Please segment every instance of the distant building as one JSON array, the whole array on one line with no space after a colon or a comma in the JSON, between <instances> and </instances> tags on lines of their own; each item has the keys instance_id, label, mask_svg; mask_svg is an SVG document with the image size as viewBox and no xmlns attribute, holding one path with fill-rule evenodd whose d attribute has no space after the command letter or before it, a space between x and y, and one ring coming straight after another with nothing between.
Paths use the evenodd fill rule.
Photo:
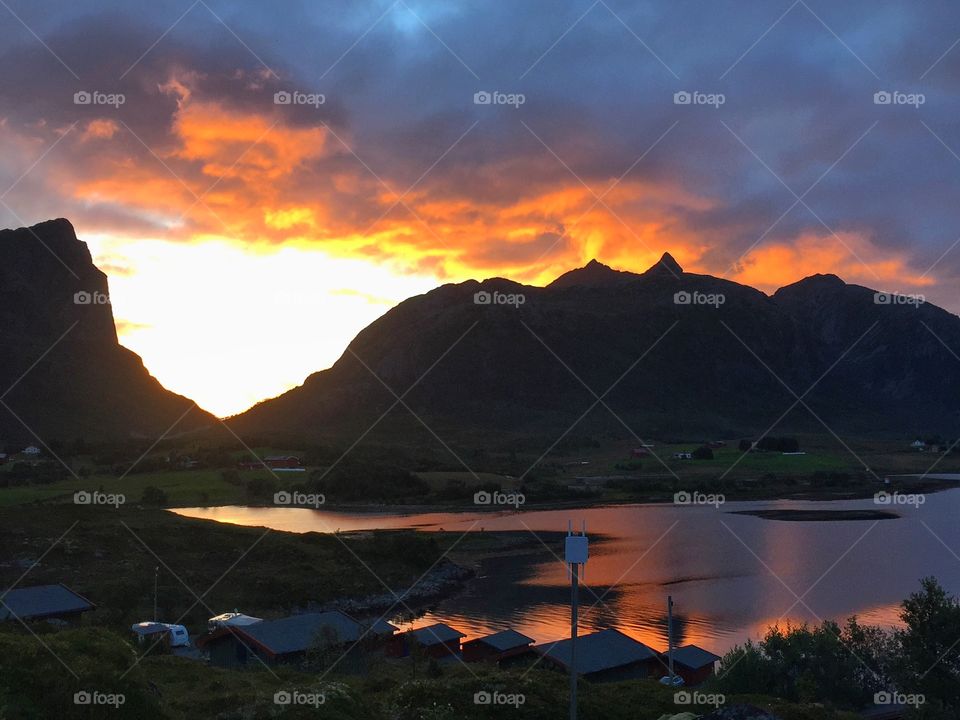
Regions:
<instances>
[{"instance_id":1,"label":"distant building","mask_svg":"<svg viewBox=\"0 0 960 720\"><path fill-rule=\"evenodd\" d=\"M437 658L456 656L460 654L460 640L465 634L443 623L439 623L408 631L396 637L391 645L390 654L396 657L407 657L414 648L418 648L430 657Z\"/></svg>"},{"instance_id":2,"label":"distant building","mask_svg":"<svg viewBox=\"0 0 960 720\"><path fill-rule=\"evenodd\" d=\"M131 630L138 644L159 651L168 651L171 647L171 637L169 628L164 623L154 622L141 622L132 626Z\"/></svg>"},{"instance_id":3,"label":"distant building","mask_svg":"<svg viewBox=\"0 0 960 720\"><path fill-rule=\"evenodd\" d=\"M660 656L655 650L615 629L614 628L576 637L575 668L577 674L588 680L600 682L652 677L663 671L663 667ZM571 640L567 639L535 646L533 650L542 656L542 662L545 666L566 672L570 672Z\"/></svg>"},{"instance_id":4,"label":"distant building","mask_svg":"<svg viewBox=\"0 0 960 720\"><path fill-rule=\"evenodd\" d=\"M915 450L922 451L926 448L926 444L923 440L917 439L909 446Z\"/></svg>"},{"instance_id":5,"label":"distant building","mask_svg":"<svg viewBox=\"0 0 960 720\"><path fill-rule=\"evenodd\" d=\"M23 455L34 456L38 456L42 454L42 451L37 447L32 445L23 449L21 452Z\"/></svg>"},{"instance_id":6,"label":"distant building","mask_svg":"<svg viewBox=\"0 0 960 720\"><path fill-rule=\"evenodd\" d=\"M269 456L262 459L245 460L238 463L238 468L244 470L256 470L265 468L276 471L299 472L305 472L306 468L302 464L300 458L296 456Z\"/></svg>"},{"instance_id":7,"label":"distant building","mask_svg":"<svg viewBox=\"0 0 960 720\"><path fill-rule=\"evenodd\" d=\"M270 621L262 621L243 626L231 625L223 626L198 640L196 646L208 650L211 664L220 667L236 667L262 663L271 665L302 660L309 650L328 644L334 647L348 646L368 638L373 642L379 642L391 637L398 628L380 619L368 627L339 611L307 613Z\"/></svg>"},{"instance_id":8,"label":"distant building","mask_svg":"<svg viewBox=\"0 0 960 720\"><path fill-rule=\"evenodd\" d=\"M52 584L13 589L0 597L0 621L8 621L59 620L69 622L77 622L83 613L93 610L97 607L85 598L61 584Z\"/></svg>"},{"instance_id":9,"label":"distant building","mask_svg":"<svg viewBox=\"0 0 960 720\"><path fill-rule=\"evenodd\" d=\"M683 451L679 452L676 452L672 454L673 459L682 460L692 460L693 456L692 452Z\"/></svg>"},{"instance_id":10,"label":"distant building","mask_svg":"<svg viewBox=\"0 0 960 720\"><path fill-rule=\"evenodd\" d=\"M695 686L701 684L714 675L715 665L721 658L717 655L692 644L679 647L673 650L673 657L675 674L682 678L687 686ZM663 662L668 665L668 656L663 654Z\"/></svg>"},{"instance_id":11,"label":"distant building","mask_svg":"<svg viewBox=\"0 0 960 720\"><path fill-rule=\"evenodd\" d=\"M641 447L632 449L630 454L632 458L639 458L650 457L651 453L649 449L645 447Z\"/></svg>"},{"instance_id":12,"label":"distant building","mask_svg":"<svg viewBox=\"0 0 960 720\"><path fill-rule=\"evenodd\" d=\"M478 638L462 643L462 654L464 662L478 662L482 661L498 663L508 659L531 653L534 640L512 629L508 629L496 633Z\"/></svg>"},{"instance_id":13,"label":"distant building","mask_svg":"<svg viewBox=\"0 0 960 720\"><path fill-rule=\"evenodd\" d=\"M299 457L293 456L269 456L264 458L264 462L270 469L277 470L304 470Z\"/></svg>"}]
</instances>

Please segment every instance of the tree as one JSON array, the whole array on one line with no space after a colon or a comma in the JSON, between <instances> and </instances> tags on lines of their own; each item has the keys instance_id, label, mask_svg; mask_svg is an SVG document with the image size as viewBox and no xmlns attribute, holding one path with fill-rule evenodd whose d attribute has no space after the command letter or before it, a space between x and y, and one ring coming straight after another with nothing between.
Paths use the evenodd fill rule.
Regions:
<instances>
[{"instance_id":1,"label":"tree","mask_svg":"<svg viewBox=\"0 0 960 720\"><path fill-rule=\"evenodd\" d=\"M896 632L896 637L900 647L900 660L897 664L896 683L902 692L923 694L928 702L932 700L952 709L960 708L960 601L948 594L932 576L921 580L921 590L912 594L902 604L901 619L906 627Z\"/></svg>"}]
</instances>

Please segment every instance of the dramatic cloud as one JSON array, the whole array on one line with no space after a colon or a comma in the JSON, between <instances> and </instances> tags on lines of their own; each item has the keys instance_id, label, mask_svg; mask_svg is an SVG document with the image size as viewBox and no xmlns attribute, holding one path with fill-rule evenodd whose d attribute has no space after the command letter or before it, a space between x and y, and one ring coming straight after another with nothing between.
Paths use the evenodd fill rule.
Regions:
<instances>
[{"instance_id":1,"label":"dramatic cloud","mask_svg":"<svg viewBox=\"0 0 960 720\"><path fill-rule=\"evenodd\" d=\"M641 3L607 0L597 3L343 2L159 2L133 12L116 2L84 0L52 15L39 4L18 0L1 10L4 78L0 83L0 177L4 226L68 215L85 236L193 244L222 240L258 253L285 246L377 264L395 273L446 281L498 274L541 283L593 257L625 269L644 269L667 249L688 269L718 274L769 290L816 272L833 272L862 284L903 291L921 289L931 301L958 310L960 208L953 198L960 179L960 45L960 10L947 0L831 3L825 0ZM74 102L83 91L92 95L87 105Z\"/></svg>"}]
</instances>

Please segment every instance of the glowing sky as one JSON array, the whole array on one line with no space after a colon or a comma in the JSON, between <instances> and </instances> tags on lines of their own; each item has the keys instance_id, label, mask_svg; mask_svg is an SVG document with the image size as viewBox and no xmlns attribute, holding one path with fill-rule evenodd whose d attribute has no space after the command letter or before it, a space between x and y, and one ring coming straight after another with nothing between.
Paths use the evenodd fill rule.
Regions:
<instances>
[{"instance_id":1,"label":"glowing sky","mask_svg":"<svg viewBox=\"0 0 960 720\"><path fill-rule=\"evenodd\" d=\"M308 373L332 364L355 333L395 303L444 282L501 275L539 284L594 257L621 269L644 270L667 249L689 270L718 274L770 291L815 272L835 272L850 281L889 290L921 293L953 311L959 310L960 142L960 9L952 2L785 0L638 2L634 0L486 2L163 1L140 6L97 0L57 3L10 0L0 11L3 45L0 87L0 226L13 227L68 216L109 276L119 334L164 384L220 414L232 413L302 382ZM677 92L723 94L723 105L675 104ZM474 103L480 91L524 95L520 106ZM923 95L923 104L876 104L875 93L882 92ZM77 92L123 95L123 104L75 104ZM297 94L302 103L276 104L277 92Z\"/></svg>"}]
</instances>

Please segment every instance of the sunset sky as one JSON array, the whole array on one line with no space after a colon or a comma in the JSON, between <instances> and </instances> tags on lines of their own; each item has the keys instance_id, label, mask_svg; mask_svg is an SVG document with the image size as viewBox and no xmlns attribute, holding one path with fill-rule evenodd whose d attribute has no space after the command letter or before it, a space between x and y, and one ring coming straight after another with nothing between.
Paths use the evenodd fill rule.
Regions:
<instances>
[{"instance_id":1,"label":"sunset sky","mask_svg":"<svg viewBox=\"0 0 960 720\"><path fill-rule=\"evenodd\" d=\"M501 275L540 285L594 257L619 269L644 270L667 250L688 270L720 275L770 291L815 272L835 272L850 281L886 290L919 293L954 312L960 310L960 111L960 11L954 1L780 0L640 2L623 0L480 2L403 0L371 2L179 0L137 4L84 0L67 3L0 1L3 44L0 99L0 227L18 227L54 217L69 217L108 276L121 342L137 352L160 381L217 414L231 414L291 387L335 361L354 334L397 302L443 283ZM522 94L522 104L476 104L477 92ZM675 92L722 96L722 104L676 103ZM277 92L295 95L292 104L277 104ZM74 102L83 91L95 95L89 105Z\"/></svg>"}]
</instances>

